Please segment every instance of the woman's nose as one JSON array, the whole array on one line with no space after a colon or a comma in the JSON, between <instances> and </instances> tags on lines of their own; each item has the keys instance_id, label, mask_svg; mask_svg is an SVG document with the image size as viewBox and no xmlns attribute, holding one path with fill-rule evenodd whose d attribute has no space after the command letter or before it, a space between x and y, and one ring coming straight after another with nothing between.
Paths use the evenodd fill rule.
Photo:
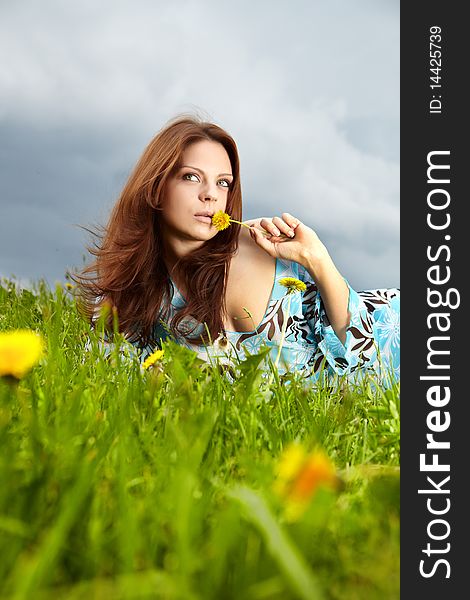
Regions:
<instances>
[{"instance_id":1,"label":"woman's nose","mask_svg":"<svg viewBox=\"0 0 470 600\"><path fill-rule=\"evenodd\" d=\"M201 200L206 201L217 201L217 196L215 191L211 189L207 188L205 190L201 192L200 197Z\"/></svg>"}]
</instances>

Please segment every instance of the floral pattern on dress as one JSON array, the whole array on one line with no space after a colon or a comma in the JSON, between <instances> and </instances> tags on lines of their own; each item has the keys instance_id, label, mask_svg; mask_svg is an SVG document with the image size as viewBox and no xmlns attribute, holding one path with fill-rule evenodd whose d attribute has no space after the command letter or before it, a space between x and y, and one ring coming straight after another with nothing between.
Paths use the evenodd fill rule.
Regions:
<instances>
[{"instance_id":1,"label":"floral pattern on dress","mask_svg":"<svg viewBox=\"0 0 470 600\"><path fill-rule=\"evenodd\" d=\"M345 279L349 291L348 310L351 315L344 346L336 335L328 319L321 296L309 272L298 263L277 258L275 280L266 312L261 322L255 330L248 332L224 331L211 347L188 342L183 336L178 336L175 341L193 350L206 361L211 357L215 357L225 364L244 359L247 354L256 354L264 345L269 347L272 360L276 359L282 334L282 329L287 316L286 330L279 363L280 375L290 371L299 371L309 381L316 381L325 370L332 374L347 375L368 372L379 373L390 372L398 380L400 375L400 290L396 288L360 291L354 291ZM288 298L285 288L278 283L283 277L294 277L306 283L306 291L292 294L289 315L287 309ZM173 282L174 293L169 312L169 320L174 316L175 312L184 306L185 301ZM153 333L156 340L168 338L168 332L161 323L157 323ZM156 348L149 345L142 353L142 360Z\"/></svg>"}]
</instances>

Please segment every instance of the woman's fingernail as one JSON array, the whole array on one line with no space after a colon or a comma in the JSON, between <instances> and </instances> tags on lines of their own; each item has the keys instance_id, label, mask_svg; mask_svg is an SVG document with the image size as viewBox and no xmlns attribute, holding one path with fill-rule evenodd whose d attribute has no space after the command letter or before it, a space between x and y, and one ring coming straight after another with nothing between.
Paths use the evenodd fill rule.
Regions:
<instances>
[{"instance_id":1,"label":"woman's fingernail","mask_svg":"<svg viewBox=\"0 0 470 600\"><path fill-rule=\"evenodd\" d=\"M274 235L278 236L280 235L280 231L277 229L274 230Z\"/></svg>"},{"instance_id":2,"label":"woman's fingernail","mask_svg":"<svg viewBox=\"0 0 470 600\"><path fill-rule=\"evenodd\" d=\"M291 236L291 238L295 236L295 233L293 231L289 231L288 234L290 238Z\"/></svg>"}]
</instances>

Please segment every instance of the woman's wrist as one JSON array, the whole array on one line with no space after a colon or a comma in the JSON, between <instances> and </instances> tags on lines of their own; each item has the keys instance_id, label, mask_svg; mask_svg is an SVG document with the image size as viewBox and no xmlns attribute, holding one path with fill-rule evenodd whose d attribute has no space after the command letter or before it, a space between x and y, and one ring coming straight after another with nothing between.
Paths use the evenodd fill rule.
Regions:
<instances>
[{"instance_id":1,"label":"woman's wrist","mask_svg":"<svg viewBox=\"0 0 470 600\"><path fill-rule=\"evenodd\" d=\"M320 252L318 251L313 252L306 249L302 252L300 264L307 270L314 279L314 280L321 279L325 271L331 270L332 268L336 270L329 254L325 247Z\"/></svg>"}]
</instances>

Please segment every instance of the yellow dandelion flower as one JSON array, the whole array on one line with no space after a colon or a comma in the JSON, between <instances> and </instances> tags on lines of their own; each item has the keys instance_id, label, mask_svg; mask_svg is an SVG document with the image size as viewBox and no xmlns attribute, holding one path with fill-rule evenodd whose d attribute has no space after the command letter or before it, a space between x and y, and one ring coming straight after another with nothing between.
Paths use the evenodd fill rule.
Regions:
<instances>
[{"instance_id":1,"label":"yellow dandelion flower","mask_svg":"<svg viewBox=\"0 0 470 600\"><path fill-rule=\"evenodd\" d=\"M12 376L18 379L22 378L31 368L37 364L43 355L44 351L44 342L41 336L33 331L29 330L14 330L0 333L0 376Z\"/></svg>"},{"instance_id":2,"label":"yellow dandelion flower","mask_svg":"<svg viewBox=\"0 0 470 600\"><path fill-rule=\"evenodd\" d=\"M333 490L337 489L339 481L334 465L326 454L319 450L308 454L300 444L291 444L284 450L277 467L277 476L273 486L274 492L283 500L285 507L285 517L289 520L296 520L301 516L320 487L326 487Z\"/></svg>"},{"instance_id":3,"label":"yellow dandelion flower","mask_svg":"<svg viewBox=\"0 0 470 600\"><path fill-rule=\"evenodd\" d=\"M219 231L225 230L232 223L236 223L249 229L252 229L247 223L241 222L234 219L227 213L223 211L218 211L213 215L212 220L212 225Z\"/></svg>"},{"instance_id":4,"label":"yellow dandelion flower","mask_svg":"<svg viewBox=\"0 0 470 600\"><path fill-rule=\"evenodd\" d=\"M287 288L287 293L289 294L297 292L302 292L306 290L306 284L298 279L290 277L286 277L279 280L279 284Z\"/></svg>"},{"instance_id":5,"label":"yellow dandelion flower","mask_svg":"<svg viewBox=\"0 0 470 600\"><path fill-rule=\"evenodd\" d=\"M299 471L304 463L306 458L306 453L304 447L297 443L291 443L285 448L277 465L276 470L276 479L274 483L274 491L281 497L286 494L291 482Z\"/></svg>"},{"instance_id":6,"label":"yellow dandelion flower","mask_svg":"<svg viewBox=\"0 0 470 600\"><path fill-rule=\"evenodd\" d=\"M286 314L281 332L281 338L276 359L274 365L277 369L278 366L285 337L287 324L289 318L292 296L296 292L302 292L306 290L306 284L298 279L289 277L279 279L279 284L287 288L286 296L289 296L287 303ZM272 371L268 383L268 387L270 386L274 378L274 371Z\"/></svg>"},{"instance_id":7,"label":"yellow dandelion flower","mask_svg":"<svg viewBox=\"0 0 470 600\"><path fill-rule=\"evenodd\" d=\"M219 232L229 227L231 220L230 215L221 210L215 213L212 218L212 224Z\"/></svg>"},{"instance_id":8,"label":"yellow dandelion flower","mask_svg":"<svg viewBox=\"0 0 470 600\"><path fill-rule=\"evenodd\" d=\"M164 354L164 350L157 350L152 353L152 354L148 356L144 362L143 361L142 366L144 369L148 369L151 367L155 365L155 363L162 359L162 358Z\"/></svg>"},{"instance_id":9,"label":"yellow dandelion flower","mask_svg":"<svg viewBox=\"0 0 470 600\"><path fill-rule=\"evenodd\" d=\"M230 223L236 223L247 228L251 230L253 226L251 226L246 223L238 221L232 218L229 214L222 211L218 211L213 215L212 220L212 224L218 231L222 231L229 227ZM269 233L260 229L256 228L256 232L257 231L266 237L271 237ZM282 233L280 237L286 238L286 236Z\"/></svg>"},{"instance_id":10,"label":"yellow dandelion flower","mask_svg":"<svg viewBox=\"0 0 470 600\"><path fill-rule=\"evenodd\" d=\"M327 487L335 489L337 485L337 477L335 467L326 454L320 451L316 451L310 455L303 466L298 473L293 483L290 493L292 499L309 501L320 486Z\"/></svg>"},{"instance_id":11,"label":"yellow dandelion flower","mask_svg":"<svg viewBox=\"0 0 470 600\"><path fill-rule=\"evenodd\" d=\"M278 478L284 480L290 480L296 475L306 459L306 452L303 446L297 443L291 443L284 450L276 469Z\"/></svg>"}]
</instances>

